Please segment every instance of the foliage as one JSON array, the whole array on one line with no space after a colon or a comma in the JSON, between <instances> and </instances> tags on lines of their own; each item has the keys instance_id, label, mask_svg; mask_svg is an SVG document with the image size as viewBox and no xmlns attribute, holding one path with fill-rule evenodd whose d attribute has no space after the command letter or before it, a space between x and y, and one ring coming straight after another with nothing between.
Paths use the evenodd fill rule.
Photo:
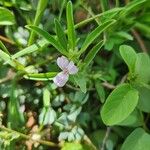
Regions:
<instances>
[{"instance_id":1,"label":"foliage","mask_svg":"<svg viewBox=\"0 0 150 150\"><path fill-rule=\"evenodd\" d=\"M106 0L77 0L73 1L69 0L40 0L36 1L20 0L0 0L0 101L0 149L12 150L17 149L23 150L25 149L30 150L34 149L41 150L53 149L58 150L111 150L115 149L120 150L149 150L150 144L150 129L149 125L150 121L150 59L148 50L150 37L150 4L149 0L118 0L114 1ZM66 83L63 87L59 87L59 84L55 85L55 82Z\"/></svg>"}]
</instances>

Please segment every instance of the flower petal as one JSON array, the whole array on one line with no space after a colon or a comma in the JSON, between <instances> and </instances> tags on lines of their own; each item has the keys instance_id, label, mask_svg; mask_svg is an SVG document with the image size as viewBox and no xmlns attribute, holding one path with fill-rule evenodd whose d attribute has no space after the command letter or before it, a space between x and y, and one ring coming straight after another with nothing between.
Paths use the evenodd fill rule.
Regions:
<instances>
[{"instance_id":1,"label":"flower petal","mask_svg":"<svg viewBox=\"0 0 150 150\"><path fill-rule=\"evenodd\" d=\"M69 64L69 60L64 56L60 56L62 57L58 57L57 60L57 64L62 70L66 69Z\"/></svg>"},{"instance_id":2,"label":"flower petal","mask_svg":"<svg viewBox=\"0 0 150 150\"><path fill-rule=\"evenodd\" d=\"M68 81L69 75L63 72L58 73L56 76L55 76L53 80L55 84L59 87L63 87L66 83Z\"/></svg>"},{"instance_id":3,"label":"flower petal","mask_svg":"<svg viewBox=\"0 0 150 150\"><path fill-rule=\"evenodd\" d=\"M67 69L70 75L71 74L75 74L79 71L78 70L77 66L75 66L73 61L70 61L69 66L68 64Z\"/></svg>"}]
</instances>

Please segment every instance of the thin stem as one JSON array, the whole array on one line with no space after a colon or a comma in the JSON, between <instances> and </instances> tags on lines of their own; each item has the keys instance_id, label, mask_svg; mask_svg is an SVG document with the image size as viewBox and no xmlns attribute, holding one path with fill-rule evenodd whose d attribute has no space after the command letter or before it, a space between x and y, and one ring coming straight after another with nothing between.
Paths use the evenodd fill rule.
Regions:
<instances>
[{"instance_id":1,"label":"thin stem","mask_svg":"<svg viewBox=\"0 0 150 150\"><path fill-rule=\"evenodd\" d=\"M33 140L31 136L27 135L24 134L17 131L13 130L9 128L7 128L4 126L0 125L0 129L3 130L7 131L8 132L17 133L15 134L21 135L19 136L25 139L30 140L31 140L35 142L37 142L41 144L53 147L60 147L60 145L49 141L41 140Z\"/></svg>"},{"instance_id":2,"label":"thin stem","mask_svg":"<svg viewBox=\"0 0 150 150\"><path fill-rule=\"evenodd\" d=\"M137 31L134 29L131 30L131 31L138 43L140 47L143 52L147 53L148 50L147 49L144 43L144 42Z\"/></svg>"},{"instance_id":3,"label":"thin stem","mask_svg":"<svg viewBox=\"0 0 150 150\"><path fill-rule=\"evenodd\" d=\"M1 35L0 36L0 40L8 43L12 45L16 44L15 43L9 39Z\"/></svg>"},{"instance_id":4,"label":"thin stem","mask_svg":"<svg viewBox=\"0 0 150 150\"><path fill-rule=\"evenodd\" d=\"M106 133L102 142L102 145L100 150L105 150L105 146L110 133L111 129L111 127L107 127Z\"/></svg>"}]
</instances>

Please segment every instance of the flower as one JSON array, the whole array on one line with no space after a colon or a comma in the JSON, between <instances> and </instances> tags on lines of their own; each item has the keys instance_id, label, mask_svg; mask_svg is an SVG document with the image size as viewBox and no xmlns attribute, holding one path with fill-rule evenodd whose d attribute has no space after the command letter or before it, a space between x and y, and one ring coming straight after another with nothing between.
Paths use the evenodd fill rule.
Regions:
<instances>
[{"instance_id":1,"label":"flower","mask_svg":"<svg viewBox=\"0 0 150 150\"><path fill-rule=\"evenodd\" d=\"M77 65L76 67L73 61L69 61L65 56L60 56L62 57L58 57L57 60L57 64L62 70L61 72L56 75L53 79L54 83L59 87L63 87L65 85L69 78L69 75L72 75L77 73L78 71Z\"/></svg>"}]
</instances>

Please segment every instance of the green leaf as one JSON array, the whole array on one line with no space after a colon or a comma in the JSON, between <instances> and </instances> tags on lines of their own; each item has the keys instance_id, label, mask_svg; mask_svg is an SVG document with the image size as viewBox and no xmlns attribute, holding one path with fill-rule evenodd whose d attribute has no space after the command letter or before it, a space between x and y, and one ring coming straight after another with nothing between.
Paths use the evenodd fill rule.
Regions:
<instances>
[{"instance_id":1,"label":"green leaf","mask_svg":"<svg viewBox=\"0 0 150 150\"><path fill-rule=\"evenodd\" d=\"M95 150L92 146L84 144L76 143L65 143L63 147L62 146L61 150Z\"/></svg>"},{"instance_id":2,"label":"green leaf","mask_svg":"<svg viewBox=\"0 0 150 150\"><path fill-rule=\"evenodd\" d=\"M86 93L87 90L86 85L86 79L83 74L79 73L78 74L73 76L76 83L80 88L83 93Z\"/></svg>"},{"instance_id":3,"label":"green leaf","mask_svg":"<svg viewBox=\"0 0 150 150\"><path fill-rule=\"evenodd\" d=\"M2 42L1 40L0 43L0 47L3 51L9 55L10 55L9 51L8 50Z\"/></svg>"},{"instance_id":4,"label":"green leaf","mask_svg":"<svg viewBox=\"0 0 150 150\"><path fill-rule=\"evenodd\" d=\"M54 77L58 74L55 72L48 72L46 73L42 73L32 74L28 74L24 75L24 78L31 80L42 81L46 81L54 79L52 78Z\"/></svg>"},{"instance_id":5,"label":"green leaf","mask_svg":"<svg viewBox=\"0 0 150 150\"><path fill-rule=\"evenodd\" d=\"M149 150L150 146L150 135L147 133L141 128L138 128L134 130L126 139L121 148L121 150Z\"/></svg>"},{"instance_id":6,"label":"green leaf","mask_svg":"<svg viewBox=\"0 0 150 150\"><path fill-rule=\"evenodd\" d=\"M131 127L137 127L142 126L143 122L143 116L142 116L140 111L137 109L135 109L127 118L118 124L116 125Z\"/></svg>"},{"instance_id":7,"label":"green leaf","mask_svg":"<svg viewBox=\"0 0 150 150\"><path fill-rule=\"evenodd\" d=\"M137 59L135 65L136 82L143 83L148 83L150 80L150 66L149 68L150 64L150 59L148 55L144 53L141 53L137 54Z\"/></svg>"},{"instance_id":8,"label":"green leaf","mask_svg":"<svg viewBox=\"0 0 150 150\"><path fill-rule=\"evenodd\" d=\"M52 45L61 53L65 55L67 55L67 52L66 51L56 39L51 35L47 32L42 29L40 29L40 28L36 26L30 26L32 25L28 26L25 26L29 29L31 29L44 38Z\"/></svg>"},{"instance_id":9,"label":"green leaf","mask_svg":"<svg viewBox=\"0 0 150 150\"><path fill-rule=\"evenodd\" d=\"M93 47L86 56L84 60L84 65L85 63L84 67L87 67L89 65L96 55L100 50L101 46L102 47L104 43L105 42L101 41Z\"/></svg>"},{"instance_id":10,"label":"green leaf","mask_svg":"<svg viewBox=\"0 0 150 150\"><path fill-rule=\"evenodd\" d=\"M22 56L32 53L39 50L39 49L44 47L45 46L49 44L50 43L46 40L42 40L37 43L25 48L25 49L22 50L11 56L12 59L15 59Z\"/></svg>"},{"instance_id":11,"label":"green leaf","mask_svg":"<svg viewBox=\"0 0 150 150\"><path fill-rule=\"evenodd\" d=\"M100 25L89 34L85 40L79 52L80 56L88 47L100 34L111 26L116 22L115 20L111 20L109 21L108 21Z\"/></svg>"},{"instance_id":12,"label":"green leaf","mask_svg":"<svg viewBox=\"0 0 150 150\"><path fill-rule=\"evenodd\" d=\"M60 43L64 48L65 49L67 50L67 39L65 34L61 25L57 19L55 19L55 28L58 40Z\"/></svg>"},{"instance_id":13,"label":"green leaf","mask_svg":"<svg viewBox=\"0 0 150 150\"><path fill-rule=\"evenodd\" d=\"M66 14L67 18L67 30L68 28L67 32L69 45L69 48L73 50L75 49L76 39L75 30L74 26L73 13L72 3L70 0L67 4Z\"/></svg>"},{"instance_id":14,"label":"green leaf","mask_svg":"<svg viewBox=\"0 0 150 150\"><path fill-rule=\"evenodd\" d=\"M138 102L138 91L136 89L132 88L130 84L123 84L119 86L114 90L112 92L108 97L102 109L101 114L103 122L107 125L114 125L119 123L128 117L132 112L135 108Z\"/></svg>"},{"instance_id":15,"label":"green leaf","mask_svg":"<svg viewBox=\"0 0 150 150\"><path fill-rule=\"evenodd\" d=\"M138 108L142 111L149 113L150 111L150 89L144 88L145 87L140 87L138 88L139 94L139 99Z\"/></svg>"},{"instance_id":16,"label":"green leaf","mask_svg":"<svg viewBox=\"0 0 150 150\"><path fill-rule=\"evenodd\" d=\"M0 25L13 25L15 23L15 19L13 13L7 9L2 7L0 7Z\"/></svg>"},{"instance_id":17,"label":"green leaf","mask_svg":"<svg viewBox=\"0 0 150 150\"><path fill-rule=\"evenodd\" d=\"M101 82L97 81L95 83L95 87L98 94L99 98L102 104L103 102L104 104L105 98L105 93L104 88L101 84Z\"/></svg>"},{"instance_id":18,"label":"green leaf","mask_svg":"<svg viewBox=\"0 0 150 150\"><path fill-rule=\"evenodd\" d=\"M120 53L122 57L127 65L129 69L129 71L133 73L135 69L135 65L137 57L137 55L133 48L129 46L125 45L124 45L120 46L120 47L119 51L120 49Z\"/></svg>"},{"instance_id":19,"label":"green leaf","mask_svg":"<svg viewBox=\"0 0 150 150\"><path fill-rule=\"evenodd\" d=\"M44 88L43 91L43 99L44 107L49 107L50 105L50 91L46 88Z\"/></svg>"}]
</instances>

